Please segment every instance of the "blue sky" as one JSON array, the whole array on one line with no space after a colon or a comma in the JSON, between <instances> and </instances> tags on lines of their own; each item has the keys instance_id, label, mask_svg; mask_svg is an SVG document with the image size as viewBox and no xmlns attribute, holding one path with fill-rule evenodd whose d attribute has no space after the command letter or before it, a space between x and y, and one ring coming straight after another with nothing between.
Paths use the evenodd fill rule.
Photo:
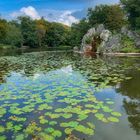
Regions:
<instances>
[{"instance_id":1,"label":"blue sky","mask_svg":"<svg viewBox=\"0 0 140 140\"><path fill-rule=\"evenodd\" d=\"M18 16L23 15L27 15L34 19L38 19L42 16L44 16L47 20L52 21L60 22L65 24L69 25L73 22L77 22L78 20L86 15L87 8L89 7L93 7L98 4L112 4L117 3L120 1L118 0L0 0L0 13L3 18L12 19L14 19Z\"/></svg>"}]
</instances>

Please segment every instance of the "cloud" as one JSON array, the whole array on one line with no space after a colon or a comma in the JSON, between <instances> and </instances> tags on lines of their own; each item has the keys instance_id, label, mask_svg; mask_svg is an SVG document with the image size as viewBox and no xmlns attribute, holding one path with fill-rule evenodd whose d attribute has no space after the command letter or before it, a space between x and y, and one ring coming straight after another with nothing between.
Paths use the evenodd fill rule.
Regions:
<instances>
[{"instance_id":1,"label":"cloud","mask_svg":"<svg viewBox=\"0 0 140 140\"><path fill-rule=\"evenodd\" d=\"M79 22L79 19L72 15L74 12L75 11L69 10L45 10L41 11L43 17L45 17L45 19L51 22L57 22L62 23L66 25L71 26L72 23L76 23Z\"/></svg>"},{"instance_id":2,"label":"cloud","mask_svg":"<svg viewBox=\"0 0 140 140\"><path fill-rule=\"evenodd\" d=\"M14 19L15 18L19 16L25 15L31 17L33 19L40 19L40 15L39 14L35 8L31 6L27 6L29 7L24 7L22 8L18 11L12 13L11 15Z\"/></svg>"},{"instance_id":3,"label":"cloud","mask_svg":"<svg viewBox=\"0 0 140 140\"><path fill-rule=\"evenodd\" d=\"M40 19L41 15L42 16L47 20L51 22L57 22L62 23L66 25L71 26L72 23L76 23L80 20L73 15L73 13L76 11L72 10L51 10L47 9L49 10L44 9L46 10L41 10L38 12L34 7L30 6L26 7L21 8L19 11L16 11L9 15L13 18L17 18L19 16L25 15L31 17L33 19Z\"/></svg>"}]
</instances>

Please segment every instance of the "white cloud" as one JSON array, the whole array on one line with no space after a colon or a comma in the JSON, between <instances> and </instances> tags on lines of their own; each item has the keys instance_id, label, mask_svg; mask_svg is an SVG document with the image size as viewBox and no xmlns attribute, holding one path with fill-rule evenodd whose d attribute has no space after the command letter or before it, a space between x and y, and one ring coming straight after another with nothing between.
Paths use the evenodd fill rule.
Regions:
<instances>
[{"instance_id":1,"label":"white cloud","mask_svg":"<svg viewBox=\"0 0 140 140\"><path fill-rule=\"evenodd\" d=\"M24 15L31 17L33 19L40 19L40 15L39 14L35 8L31 6L27 6L29 7L24 7L22 8L18 11L12 13L11 15L14 19L15 18L19 16Z\"/></svg>"},{"instance_id":2,"label":"white cloud","mask_svg":"<svg viewBox=\"0 0 140 140\"><path fill-rule=\"evenodd\" d=\"M70 11L66 11L60 15L56 21L70 26L73 22L74 23L78 22L78 18L77 20L73 15L72 17L72 12Z\"/></svg>"},{"instance_id":3,"label":"white cloud","mask_svg":"<svg viewBox=\"0 0 140 140\"><path fill-rule=\"evenodd\" d=\"M72 15L75 11L65 10L61 11L63 10L42 10L41 12L43 17L47 18L45 19L51 22L57 22L62 23L66 25L71 26L72 23L77 23L79 21L76 17Z\"/></svg>"},{"instance_id":4,"label":"white cloud","mask_svg":"<svg viewBox=\"0 0 140 140\"><path fill-rule=\"evenodd\" d=\"M45 10L47 9L43 10L40 10L38 14L38 12L34 7L30 6L26 7L21 8L19 11L16 11L9 15L13 18L15 18L19 16L25 15L31 17L33 19L40 19L41 15L42 16L47 20L51 22L57 22L65 24L69 26L71 26L72 23L77 23L79 20L72 14L76 11L72 10Z\"/></svg>"}]
</instances>

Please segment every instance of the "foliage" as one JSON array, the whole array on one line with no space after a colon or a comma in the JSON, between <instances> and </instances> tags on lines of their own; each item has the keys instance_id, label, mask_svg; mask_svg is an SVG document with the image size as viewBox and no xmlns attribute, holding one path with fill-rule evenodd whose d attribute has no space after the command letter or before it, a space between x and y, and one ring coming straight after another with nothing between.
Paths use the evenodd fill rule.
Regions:
<instances>
[{"instance_id":1,"label":"foliage","mask_svg":"<svg viewBox=\"0 0 140 140\"><path fill-rule=\"evenodd\" d=\"M0 18L0 43L3 43L4 38L5 40L7 29L7 21L3 19Z\"/></svg>"},{"instance_id":2,"label":"foliage","mask_svg":"<svg viewBox=\"0 0 140 140\"><path fill-rule=\"evenodd\" d=\"M71 33L70 44L71 46L75 46L79 47L81 43L81 41L83 37L87 32L90 27L89 23L88 22L86 19L82 19L82 20L79 21L81 22L73 24L71 28Z\"/></svg>"},{"instance_id":3,"label":"foliage","mask_svg":"<svg viewBox=\"0 0 140 140\"><path fill-rule=\"evenodd\" d=\"M37 40L36 31L36 27L35 22L29 17L27 17L23 16L25 17L20 17L18 18L20 22L20 27L23 38L23 45L32 47L36 47L37 45Z\"/></svg>"},{"instance_id":4,"label":"foliage","mask_svg":"<svg viewBox=\"0 0 140 140\"><path fill-rule=\"evenodd\" d=\"M135 45L134 40L133 40L126 36L123 36L121 40L122 40L121 44L122 42L122 47L120 51L121 52L127 53L132 52L139 52L140 50L135 47Z\"/></svg>"},{"instance_id":5,"label":"foliage","mask_svg":"<svg viewBox=\"0 0 140 140\"><path fill-rule=\"evenodd\" d=\"M46 44L50 47L56 47L62 45L68 45L65 43L69 43L67 41L69 29L69 27L62 25L64 24L56 23L51 23L46 34L45 43Z\"/></svg>"},{"instance_id":6,"label":"foliage","mask_svg":"<svg viewBox=\"0 0 140 140\"><path fill-rule=\"evenodd\" d=\"M130 24L133 29L140 30L140 1L138 0L121 0L121 2L123 6L123 7L126 11L128 18L128 20Z\"/></svg>"},{"instance_id":7,"label":"foliage","mask_svg":"<svg viewBox=\"0 0 140 140\"><path fill-rule=\"evenodd\" d=\"M98 5L100 6L96 6L95 9L90 8L88 11L88 17L89 23L92 27L93 26L100 24L104 24L106 28L112 30L112 31L115 30L120 30L122 26L123 26L125 22L124 17L125 17L124 13L122 9L119 5Z\"/></svg>"},{"instance_id":8,"label":"foliage","mask_svg":"<svg viewBox=\"0 0 140 140\"><path fill-rule=\"evenodd\" d=\"M11 44L9 45L14 46L21 47L22 46L23 40L21 32L19 27L16 27L16 25L11 23L9 23L7 29L7 31L5 41L6 44Z\"/></svg>"}]
</instances>

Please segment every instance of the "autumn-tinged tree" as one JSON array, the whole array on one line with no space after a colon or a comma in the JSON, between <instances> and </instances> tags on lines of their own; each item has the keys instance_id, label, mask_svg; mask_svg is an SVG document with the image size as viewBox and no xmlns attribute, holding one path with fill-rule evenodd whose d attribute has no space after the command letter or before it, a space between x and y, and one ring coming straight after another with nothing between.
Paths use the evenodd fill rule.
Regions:
<instances>
[{"instance_id":1,"label":"autumn-tinged tree","mask_svg":"<svg viewBox=\"0 0 140 140\"><path fill-rule=\"evenodd\" d=\"M47 23L44 19L44 18L39 19L41 20L37 20L35 21L36 27L36 33L38 41L39 48L40 47L44 46L43 45L44 38L47 30Z\"/></svg>"},{"instance_id":2,"label":"autumn-tinged tree","mask_svg":"<svg viewBox=\"0 0 140 140\"><path fill-rule=\"evenodd\" d=\"M7 21L3 19L0 19L0 43L3 43L4 38L5 39L7 31Z\"/></svg>"},{"instance_id":3,"label":"autumn-tinged tree","mask_svg":"<svg viewBox=\"0 0 140 140\"><path fill-rule=\"evenodd\" d=\"M120 30L120 28L124 25L125 21L125 15L123 9L119 6L121 5L98 5L100 6L96 6L93 10L91 7L88 11L88 16L89 24L92 26L94 26L98 24L104 24L106 27L107 28L113 31L114 30Z\"/></svg>"}]
</instances>

